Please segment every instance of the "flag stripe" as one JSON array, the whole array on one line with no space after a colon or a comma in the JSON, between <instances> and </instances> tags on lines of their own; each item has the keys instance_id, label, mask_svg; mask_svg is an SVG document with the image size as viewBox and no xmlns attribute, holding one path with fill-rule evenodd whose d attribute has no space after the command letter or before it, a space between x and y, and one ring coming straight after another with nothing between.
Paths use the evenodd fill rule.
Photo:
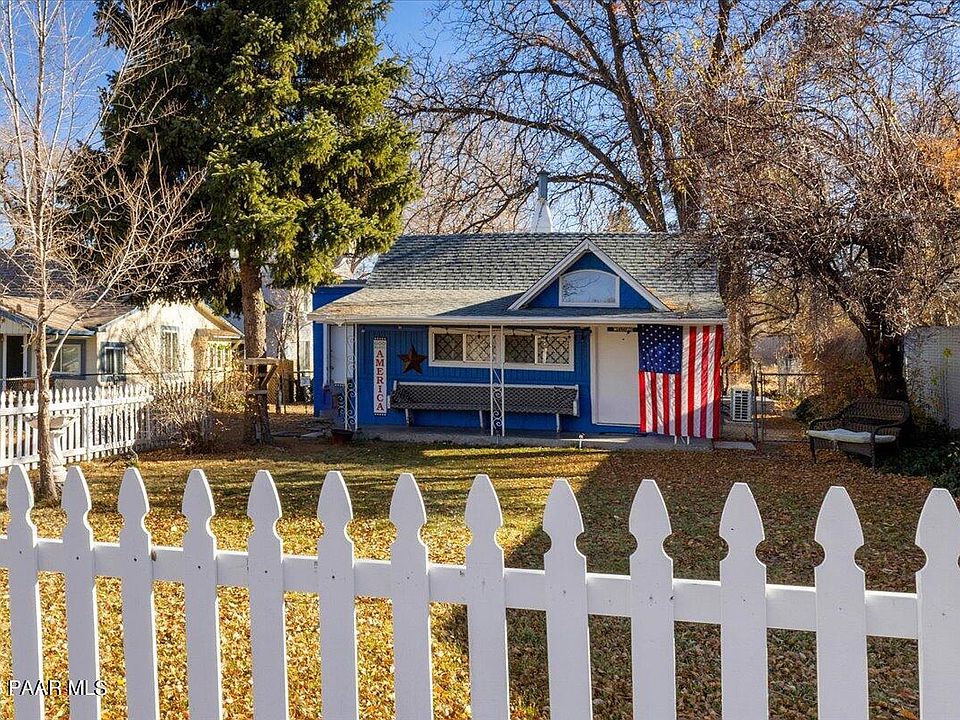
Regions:
<instances>
[{"instance_id":1,"label":"flag stripe","mask_svg":"<svg viewBox=\"0 0 960 720\"><path fill-rule=\"evenodd\" d=\"M647 340L641 339L647 357L662 365L652 368L642 358L639 373L639 430L643 432L690 437L717 438L720 431L720 396L721 388L722 326L691 326L683 329L681 342L676 336L669 337L661 330L655 331ZM680 372L655 372L663 367ZM643 326L637 336L643 338Z\"/></svg>"}]
</instances>

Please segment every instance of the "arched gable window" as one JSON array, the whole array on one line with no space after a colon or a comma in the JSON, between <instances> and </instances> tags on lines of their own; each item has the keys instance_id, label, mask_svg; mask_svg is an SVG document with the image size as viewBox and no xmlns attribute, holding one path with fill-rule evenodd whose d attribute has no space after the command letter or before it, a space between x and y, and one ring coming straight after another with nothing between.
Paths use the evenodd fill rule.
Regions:
<instances>
[{"instance_id":1,"label":"arched gable window","mask_svg":"<svg viewBox=\"0 0 960 720\"><path fill-rule=\"evenodd\" d=\"M619 305L619 289L620 279L616 274L594 269L586 269L569 272L561 276L559 282L559 306L565 306L582 307L597 306L615 307Z\"/></svg>"}]
</instances>

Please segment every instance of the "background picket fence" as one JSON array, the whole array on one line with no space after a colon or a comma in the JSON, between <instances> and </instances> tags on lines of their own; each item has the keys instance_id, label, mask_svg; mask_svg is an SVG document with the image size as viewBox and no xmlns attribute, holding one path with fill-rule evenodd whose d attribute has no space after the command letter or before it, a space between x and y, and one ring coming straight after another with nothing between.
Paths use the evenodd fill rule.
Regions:
<instances>
[{"instance_id":1,"label":"background picket fence","mask_svg":"<svg viewBox=\"0 0 960 720\"><path fill-rule=\"evenodd\" d=\"M78 419L67 428L60 440L65 460L77 462L117 454L131 449L153 447L163 435L156 432L151 414L152 392L148 385L132 384L121 384L112 386L91 386L56 388L52 390L51 416L75 415ZM30 423L38 411L36 390L0 392L0 470L19 463L34 468L38 461L38 432Z\"/></svg>"},{"instance_id":2,"label":"background picket fence","mask_svg":"<svg viewBox=\"0 0 960 720\"><path fill-rule=\"evenodd\" d=\"M192 471L182 499L188 526L182 548L154 546L143 522L150 508L142 480L135 468L125 471L117 502L124 521L118 544L95 542L86 515L92 503L80 469L70 469L62 500L68 519L62 540L39 539L29 516L33 496L26 473L17 465L9 475L7 499L10 518L6 536L0 536L0 564L8 569L13 678L32 681L43 676L38 571L65 575L69 679L91 683L99 677L96 577L120 577L127 702L131 719L158 719L157 654L153 590L155 580L184 584L190 716L210 720L222 717L217 586L249 588L254 718L284 720L288 711L284 592L315 593L319 598L323 720L358 720L356 597L367 596L392 600L396 716L401 720L433 718L429 602L465 604L467 611L472 716L478 720L508 720L509 678L505 608L545 611L551 720L588 720L592 715L589 614L631 618L634 717L640 720L669 720L676 717L674 622L720 624L723 718L761 720L768 718L767 633L769 628L816 632L819 719L864 720L868 717L867 636L918 639L921 718L927 720L957 718L960 688L960 514L950 493L933 489L923 509L916 537L928 560L917 574L917 593L870 592L853 556L864 541L855 508L844 488L831 487L821 507L814 535L826 558L815 570L815 587L770 585L755 550L764 537L760 515L747 484L733 486L721 517L720 535L730 547L717 581L677 579L662 545L672 528L657 484L647 479L638 488L628 523L638 546L631 556L629 576L588 573L575 539L584 530L576 498L566 480L556 480L546 504L543 526L551 541L542 571L507 568L495 535L503 520L491 480L479 474L467 498L466 521L472 536L464 566L430 563L420 533L427 515L413 475L400 475L388 514L397 531L388 562L356 559L346 528L353 515L347 488L339 472L327 473L319 498L318 515L325 528L313 556L286 555L275 527L282 511L271 474L258 471L249 494L248 515L254 523L245 552L220 551L209 527L215 506L203 471ZM19 720L37 720L44 715L41 695L15 695L15 712ZM98 718L98 696L72 696L69 715L75 720Z\"/></svg>"}]
</instances>

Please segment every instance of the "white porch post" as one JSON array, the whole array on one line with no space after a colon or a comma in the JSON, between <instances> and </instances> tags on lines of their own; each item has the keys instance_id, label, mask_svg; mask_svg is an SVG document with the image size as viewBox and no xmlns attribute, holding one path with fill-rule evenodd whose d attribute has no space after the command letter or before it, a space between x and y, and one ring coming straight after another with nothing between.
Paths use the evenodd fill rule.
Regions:
<instances>
[{"instance_id":1,"label":"white porch post","mask_svg":"<svg viewBox=\"0 0 960 720\"><path fill-rule=\"evenodd\" d=\"M495 335L493 325L488 325L489 339L489 351L488 355L489 365L490 405L490 434L503 436L505 431L505 399L503 353L501 348L495 343L498 339L502 344L503 334L503 326L500 326L499 337Z\"/></svg>"}]
</instances>

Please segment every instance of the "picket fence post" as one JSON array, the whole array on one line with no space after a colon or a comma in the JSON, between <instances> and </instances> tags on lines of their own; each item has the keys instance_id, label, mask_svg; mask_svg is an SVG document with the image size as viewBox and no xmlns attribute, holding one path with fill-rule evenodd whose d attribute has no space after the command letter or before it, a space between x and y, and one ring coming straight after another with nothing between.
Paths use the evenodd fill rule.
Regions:
<instances>
[{"instance_id":1,"label":"picket fence post","mask_svg":"<svg viewBox=\"0 0 960 720\"><path fill-rule=\"evenodd\" d=\"M816 633L817 647L818 720L868 720L868 701L865 586L865 574L855 561L855 553L863 544L862 529L855 509L845 489L835 486L830 488L823 502L816 524L815 538L824 550L824 561L815 568L817 627Z\"/></svg>"},{"instance_id":2,"label":"picket fence post","mask_svg":"<svg viewBox=\"0 0 960 720\"><path fill-rule=\"evenodd\" d=\"M573 491L566 479L557 479L551 488L544 511L543 528L550 538L551 546L544 556L544 565L546 589L546 622L551 720L589 720L593 714L586 577L586 559L576 546L577 537L584 532L582 517Z\"/></svg>"},{"instance_id":3,"label":"picket fence post","mask_svg":"<svg viewBox=\"0 0 960 720\"><path fill-rule=\"evenodd\" d=\"M391 595L393 614L396 714L397 720L417 720L433 717L431 645L429 607L428 559L427 549L420 536L421 529L426 522L426 514L421 493L412 474L404 473L399 476L391 501L389 516L397 531L397 537L391 545Z\"/></svg>"},{"instance_id":4,"label":"picket fence post","mask_svg":"<svg viewBox=\"0 0 960 720\"><path fill-rule=\"evenodd\" d=\"M91 396L95 390L89 386L81 388L81 396L80 419L82 438L83 450L83 457L84 461L88 461L92 459L92 439L93 435L92 428Z\"/></svg>"},{"instance_id":5,"label":"picket fence post","mask_svg":"<svg viewBox=\"0 0 960 720\"><path fill-rule=\"evenodd\" d=\"M478 720L509 720L509 678L508 667L504 570L504 554L496 539L496 534L503 523L501 508L494 488L488 476L481 473L475 477L468 495L465 513L466 523L471 533L471 541L467 548L465 562L471 705L472 717Z\"/></svg>"},{"instance_id":6,"label":"picket fence post","mask_svg":"<svg viewBox=\"0 0 960 720\"><path fill-rule=\"evenodd\" d=\"M12 467L7 480L7 504L10 515L7 529L8 581L12 667L13 679L20 682L38 683L43 680L37 540L36 526L29 515L34 504L32 487L24 467L18 464ZM43 695L20 692L13 694L16 720L40 720L44 717Z\"/></svg>"},{"instance_id":7,"label":"picket fence post","mask_svg":"<svg viewBox=\"0 0 960 720\"><path fill-rule=\"evenodd\" d=\"M88 520L91 502L88 488L81 469L74 466L67 470L61 503L68 519L63 531L63 546L67 625L69 682L80 684L84 691L70 696L70 716L76 720L97 720L100 716L100 697L96 691L95 683L99 680L99 661L95 558L93 546L93 532Z\"/></svg>"},{"instance_id":8,"label":"picket fence post","mask_svg":"<svg viewBox=\"0 0 960 720\"><path fill-rule=\"evenodd\" d=\"M222 717L221 692L221 671L216 557L218 545L209 525L215 512L213 499L203 470L195 469L189 473L182 501L182 514L188 519L188 528L183 538L184 587L187 653L188 699L192 714L205 719L218 720Z\"/></svg>"},{"instance_id":9,"label":"picket fence post","mask_svg":"<svg viewBox=\"0 0 960 720\"><path fill-rule=\"evenodd\" d=\"M124 474L119 492L118 507L124 522L119 537L119 544L123 559L121 586L124 660L126 675L126 693L129 719L134 720L158 720L159 714L157 676L157 660L151 536L145 527L144 520L149 511L149 505L143 481L136 468L128 468Z\"/></svg>"},{"instance_id":10,"label":"picket fence post","mask_svg":"<svg viewBox=\"0 0 960 720\"><path fill-rule=\"evenodd\" d=\"M9 392L4 388L0 393L0 467L7 467L8 451L8 417L5 411L7 407Z\"/></svg>"},{"instance_id":11,"label":"picket fence post","mask_svg":"<svg viewBox=\"0 0 960 720\"><path fill-rule=\"evenodd\" d=\"M269 471L257 471L249 496L247 514L254 526L247 543L253 684L254 718L258 720L287 720L288 714L287 668L285 626L284 584L282 563L283 545L275 526L281 516L281 507L275 484Z\"/></svg>"},{"instance_id":12,"label":"picket fence post","mask_svg":"<svg viewBox=\"0 0 960 720\"><path fill-rule=\"evenodd\" d=\"M960 568L957 563L960 552L960 513L953 495L947 489L935 488L930 493L922 510L916 535L916 543L925 553L926 563L916 574L918 602L918 644L920 703L920 715L923 720L948 720L956 717L960 693Z\"/></svg>"},{"instance_id":13,"label":"picket fence post","mask_svg":"<svg viewBox=\"0 0 960 720\"><path fill-rule=\"evenodd\" d=\"M319 496L317 514L323 525L323 533L317 543L317 566L321 670L321 711L325 720L359 720L354 565L354 545L347 533L347 527L353 516L351 501L341 472L331 471L326 474Z\"/></svg>"},{"instance_id":14,"label":"picket fence post","mask_svg":"<svg viewBox=\"0 0 960 720\"><path fill-rule=\"evenodd\" d=\"M728 554L720 563L721 619L721 677L723 717L741 720L768 720L766 581L766 568L756 556L756 548L765 536L758 508L749 487L745 483L739 482L733 485L724 507L721 518L720 536L728 544Z\"/></svg>"},{"instance_id":15,"label":"picket fence post","mask_svg":"<svg viewBox=\"0 0 960 720\"><path fill-rule=\"evenodd\" d=\"M635 720L672 720L676 718L676 690L673 585L673 560L664 552L663 544L672 532L669 518L663 498L655 482L646 478L641 483L634 497L629 519L630 530L638 545L630 559L630 596L632 653L633 703Z\"/></svg>"}]
</instances>

